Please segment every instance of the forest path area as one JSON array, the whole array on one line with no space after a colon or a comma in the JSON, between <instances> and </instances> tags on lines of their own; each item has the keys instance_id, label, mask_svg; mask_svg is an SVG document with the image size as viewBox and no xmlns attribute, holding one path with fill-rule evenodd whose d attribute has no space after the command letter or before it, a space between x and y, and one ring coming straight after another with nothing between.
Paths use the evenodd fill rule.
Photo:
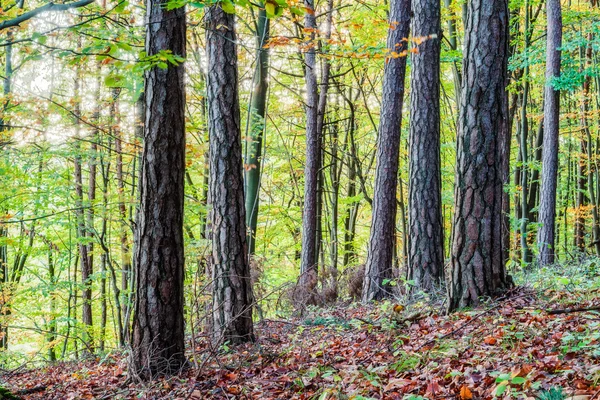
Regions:
<instances>
[{"instance_id":1,"label":"forest path area","mask_svg":"<svg viewBox=\"0 0 600 400\"><path fill-rule=\"evenodd\" d=\"M596 309L600 306L599 290L549 290L539 293L529 288L519 287L503 298L478 309L468 310L447 316L426 307L415 305L406 308L390 302L372 306L351 305L313 311L307 317L284 321L266 320L257 325L258 342L216 355L200 344L191 358L197 365L175 377L155 381L149 386L127 382L126 361L116 356L100 361L62 363L38 369L3 372L0 381L24 399L323 399L424 399L442 399L539 398L540 394L562 388L563 395L556 399L591 400L600 396L600 315Z\"/></svg>"}]
</instances>

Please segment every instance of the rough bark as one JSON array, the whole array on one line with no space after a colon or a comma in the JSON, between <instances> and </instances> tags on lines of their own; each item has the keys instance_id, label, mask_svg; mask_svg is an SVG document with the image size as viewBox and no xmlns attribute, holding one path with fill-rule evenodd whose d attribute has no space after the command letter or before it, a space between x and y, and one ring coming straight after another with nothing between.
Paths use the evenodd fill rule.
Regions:
<instances>
[{"instance_id":1,"label":"rough bark","mask_svg":"<svg viewBox=\"0 0 600 400\"><path fill-rule=\"evenodd\" d=\"M540 265L552 264L555 260L555 235L556 201L558 158L559 113L560 91L554 89L552 81L560 75L562 35L562 18L560 0L548 0L546 4L547 25L546 64L546 83L544 95L544 132L542 158L542 176L539 212L539 221L541 225L538 234L538 246L539 250L538 261Z\"/></svg>"},{"instance_id":2,"label":"rough bark","mask_svg":"<svg viewBox=\"0 0 600 400\"><path fill-rule=\"evenodd\" d=\"M145 75L145 100L146 116L144 133L145 137L141 168L140 197L135 248L136 284L135 310L133 322L133 341L132 364L134 374L145 379L159 374L176 372L185 364L184 347L183 283L184 277L183 209L184 203L185 139L185 104L184 65L169 64L165 70L154 65ZM168 11L161 0L147 0L146 53L151 56L162 50L169 50L175 55L185 57L186 27L184 7Z\"/></svg>"},{"instance_id":3,"label":"rough bark","mask_svg":"<svg viewBox=\"0 0 600 400\"><path fill-rule=\"evenodd\" d=\"M234 15L225 13L219 5L209 7L206 14L207 28L207 54L208 60L207 93L209 112L210 191L212 235L212 340L216 345L227 341L233 344L254 340L252 316L253 310L253 298L247 252L242 162L242 158L239 104L236 37Z\"/></svg>"},{"instance_id":4,"label":"rough bark","mask_svg":"<svg viewBox=\"0 0 600 400\"><path fill-rule=\"evenodd\" d=\"M418 46L418 53L412 54L411 83L411 109L409 147L409 222L410 244L408 254L408 277L415 282L413 288L429 291L435 289L442 280L444 263L444 244L442 220L440 138L440 44L441 38L440 13L440 0L415 0L412 5L412 36L417 37L431 37Z\"/></svg>"},{"instance_id":5,"label":"rough bark","mask_svg":"<svg viewBox=\"0 0 600 400\"><path fill-rule=\"evenodd\" d=\"M390 53L385 65L381 113L377 144L377 159L371 228L362 294L362 301L366 302L383 298L388 292L383 284L384 279L392 278L393 259L395 244L395 226L397 203L396 193L398 180L399 150L406 67L406 56L396 57L405 49L410 27L410 0L393 0L390 4L390 28L388 32L387 46Z\"/></svg>"},{"instance_id":6,"label":"rough bark","mask_svg":"<svg viewBox=\"0 0 600 400\"><path fill-rule=\"evenodd\" d=\"M468 4L463 65L463 77L457 146L456 184L455 189L455 211L453 223L450 272L448 280L449 312L461 307L478 305L480 296L496 296L509 285L505 267L508 244L506 233L504 212L506 199L503 188L507 175L508 106L506 87L508 80L507 66L508 56L508 9L506 0L473 0Z\"/></svg>"}]
</instances>

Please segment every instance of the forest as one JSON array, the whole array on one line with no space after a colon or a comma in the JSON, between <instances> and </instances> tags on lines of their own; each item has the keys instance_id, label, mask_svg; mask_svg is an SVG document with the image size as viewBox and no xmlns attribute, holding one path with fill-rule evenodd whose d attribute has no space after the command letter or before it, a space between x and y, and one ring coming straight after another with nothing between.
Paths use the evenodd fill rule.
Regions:
<instances>
[{"instance_id":1,"label":"forest","mask_svg":"<svg viewBox=\"0 0 600 400\"><path fill-rule=\"evenodd\" d=\"M600 400L600 5L594 0L56 0L2 0L0 8L0 399L453 399Z\"/></svg>"}]
</instances>

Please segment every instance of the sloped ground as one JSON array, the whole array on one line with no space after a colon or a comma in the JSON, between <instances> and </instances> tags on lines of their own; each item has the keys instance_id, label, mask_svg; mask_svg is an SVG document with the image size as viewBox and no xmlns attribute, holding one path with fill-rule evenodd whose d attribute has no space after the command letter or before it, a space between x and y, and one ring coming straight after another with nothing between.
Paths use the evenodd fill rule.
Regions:
<instances>
[{"instance_id":1,"label":"sloped ground","mask_svg":"<svg viewBox=\"0 0 600 400\"><path fill-rule=\"evenodd\" d=\"M12 390L26 399L363 399L443 399L535 398L549 389L562 389L564 397L582 400L600 399L600 312L592 310L551 314L550 310L574 308L592 308L600 306L599 291L549 291L539 294L522 287L511 292L505 299L488 304L483 308L446 316L416 305L406 309L390 303L367 307L353 305L320 311L306 318L287 321L264 320L257 327L259 342L210 358L207 348L198 348L195 356L200 368L192 368L178 376L158 381L146 386L127 382L124 360L115 357L106 362L62 363L42 369L6 374L0 379Z\"/></svg>"}]
</instances>

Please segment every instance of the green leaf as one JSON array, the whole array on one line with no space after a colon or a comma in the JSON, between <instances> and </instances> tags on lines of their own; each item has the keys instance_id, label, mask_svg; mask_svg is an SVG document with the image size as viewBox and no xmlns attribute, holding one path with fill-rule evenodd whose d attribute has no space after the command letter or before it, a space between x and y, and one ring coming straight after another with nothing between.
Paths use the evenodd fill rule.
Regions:
<instances>
[{"instance_id":1,"label":"green leaf","mask_svg":"<svg viewBox=\"0 0 600 400\"><path fill-rule=\"evenodd\" d=\"M234 3L230 0L225 0L221 2L221 6L224 12L231 14L234 14L235 12L235 7Z\"/></svg>"},{"instance_id":2,"label":"green leaf","mask_svg":"<svg viewBox=\"0 0 600 400\"><path fill-rule=\"evenodd\" d=\"M524 384L527 380L527 379L523 377L517 377L519 376L512 378L511 383L514 384L520 385Z\"/></svg>"},{"instance_id":3,"label":"green leaf","mask_svg":"<svg viewBox=\"0 0 600 400\"><path fill-rule=\"evenodd\" d=\"M499 397L500 396L505 392L507 387L507 383L503 383L499 385L496 388L494 395L495 396Z\"/></svg>"}]
</instances>

